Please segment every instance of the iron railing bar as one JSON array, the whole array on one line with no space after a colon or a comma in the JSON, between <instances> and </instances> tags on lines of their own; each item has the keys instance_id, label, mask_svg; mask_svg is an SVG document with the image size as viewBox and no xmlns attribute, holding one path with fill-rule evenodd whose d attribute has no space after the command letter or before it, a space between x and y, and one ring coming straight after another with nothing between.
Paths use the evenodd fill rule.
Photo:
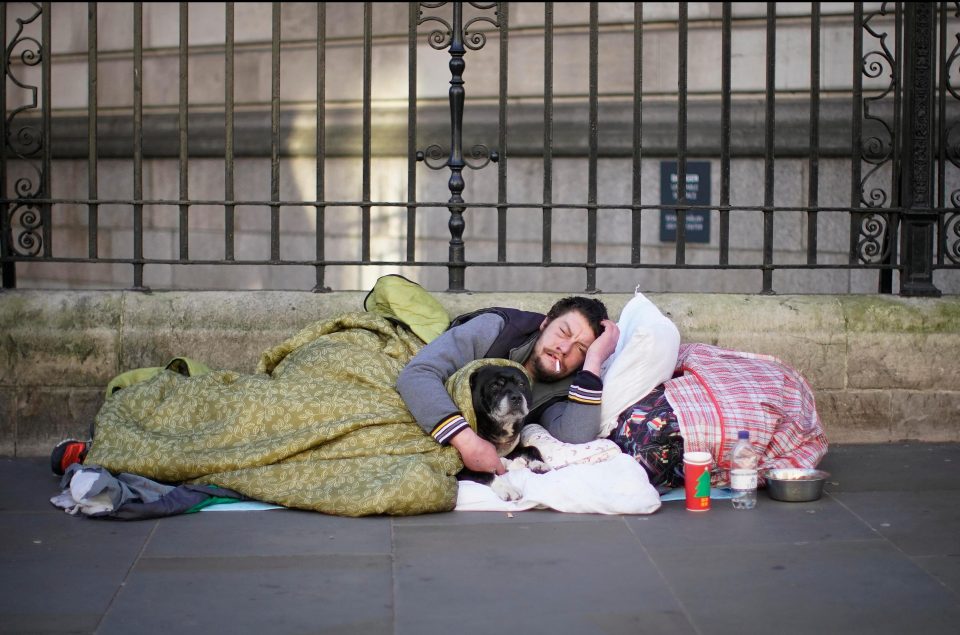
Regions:
<instances>
[{"instance_id":1,"label":"iron railing bar","mask_svg":"<svg viewBox=\"0 0 960 635\"><path fill-rule=\"evenodd\" d=\"M497 8L499 31L499 74L498 117L498 177L497 246L498 262L506 262L507 248L507 156L508 152L507 129L507 105L509 80L508 39L509 17L509 2L499 2Z\"/></svg>"},{"instance_id":2,"label":"iron railing bar","mask_svg":"<svg viewBox=\"0 0 960 635\"><path fill-rule=\"evenodd\" d=\"M280 242L279 238L280 228L280 161L279 157L280 143L280 97L281 75L280 45L281 33L281 2L273 2L272 7L271 50L271 164L270 245L271 261L280 261Z\"/></svg>"},{"instance_id":3,"label":"iron railing bar","mask_svg":"<svg viewBox=\"0 0 960 635\"><path fill-rule=\"evenodd\" d=\"M895 44L895 59L899 61L892 69L895 87L894 94L894 151L892 155L891 199L899 202L901 185L898 177L903 169L901 160L904 141L901 134L902 106L902 70L901 65L904 61L903 32L903 2L895 2L895 33L897 34ZM897 237L899 220L894 212L890 211L886 215L887 222L882 243L883 259L890 263L897 262L898 241ZM878 293L892 294L892 272L881 272L878 277Z\"/></svg>"},{"instance_id":4,"label":"iron railing bar","mask_svg":"<svg viewBox=\"0 0 960 635\"><path fill-rule=\"evenodd\" d=\"M98 7L97 2L88 2L88 49L87 58L88 80L88 99L87 116L88 150L87 166L88 176L88 196L95 201L98 197L98 147L97 143L98 75L98 61L97 57L98 41ZM98 245L99 207L98 203L90 203L88 207L88 256L93 259L97 258L99 252Z\"/></svg>"},{"instance_id":5,"label":"iron railing bar","mask_svg":"<svg viewBox=\"0 0 960 635\"><path fill-rule=\"evenodd\" d=\"M43 56L41 67L41 92L43 129L42 134L43 143L41 188L44 194L48 196L52 193L51 185L52 177L52 134L51 73L52 62L47 54L52 50L51 23L51 2L42 3L41 37ZM52 255L52 214L50 205L42 205L41 209L43 245L43 250L46 256Z\"/></svg>"},{"instance_id":6,"label":"iron railing bar","mask_svg":"<svg viewBox=\"0 0 960 635\"><path fill-rule=\"evenodd\" d=\"M222 101L202 101L191 99L191 112L199 114L216 114L222 112ZM283 104L288 112L314 111L315 102L311 99L284 99ZM362 105L362 100L354 99L327 99L329 109L344 110ZM644 92L648 100L658 104L672 101L675 94L650 89ZM144 113L152 115L164 115L175 114L175 109L163 104L145 104ZM738 102L754 101L764 96L763 91L737 90L734 96ZM554 101L568 103L584 99L586 93L554 92ZM518 94L515 89L510 100L514 103L539 102L543 96L539 94ZM373 109L395 109L406 104L406 100L388 99L379 99ZM603 96L612 100L633 101L633 91L604 91ZM100 104L99 115L122 115L130 106L113 106ZM778 90L778 94L789 100L809 97L809 89L799 90ZM235 101L236 109L246 111L256 110L266 105L265 101ZM851 91L821 88L821 97L845 98L850 96ZM718 100L722 98L720 91L697 91L688 87L688 97L714 97ZM444 107L443 99L424 96L417 99L420 106ZM57 115L84 116L87 108L76 108L57 108ZM497 104L497 98L479 95L471 102L478 106ZM101 53L99 61L104 61Z\"/></svg>"},{"instance_id":7,"label":"iron railing bar","mask_svg":"<svg viewBox=\"0 0 960 635\"><path fill-rule=\"evenodd\" d=\"M188 120L189 98L189 11L187 2L181 1L179 5L179 103L178 110L179 162L179 184L181 200L189 200L189 140ZM179 251L181 259L189 259L189 205L182 203L179 207Z\"/></svg>"},{"instance_id":8,"label":"iron railing bar","mask_svg":"<svg viewBox=\"0 0 960 635\"><path fill-rule=\"evenodd\" d=\"M448 268L448 292L461 292L465 290L465 268L460 263L465 262L465 246L462 238L465 227L464 212L466 208L462 194L465 184L462 174L465 165L462 150L462 133L465 93L463 76L465 68L464 56L466 51L463 41L462 3L455 1L452 5L452 19L450 25L450 39L447 48L449 56L448 66L451 76L448 92L450 107L450 150L446 165L449 171L447 185L451 195L446 207L450 214L447 225L450 232L450 239L448 243L448 258L451 264Z\"/></svg>"},{"instance_id":9,"label":"iron railing bar","mask_svg":"<svg viewBox=\"0 0 960 635\"><path fill-rule=\"evenodd\" d=\"M678 29L677 78L678 93L677 120L677 177L676 200L678 206L676 210L675 255L675 264L685 264L686 231L686 194L687 154L687 86L688 22L688 8L686 3L679 3Z\"/></svg>"},{"instance_id":10,"label":"iron railing bar","mask_svg":"<svg viewBox=\"0 0 960 635\"><path fill-rule=\"evenodd\" d=\"M360 206L366 202L359 200L288 200L274 201L263 199L237 200L225 201L221 199L192 199L188 202L177 199L122 199L102 198L30 198L32 202L39 204L71 204L84 205L95 203L102 205L112 204L127 205L153 205L176 206L186 202L192 205L221 205L225 203L236 206L269 206L275 203L280 206L320 207ZM588 205L581 202L556 202L551 205L553 209L615 211L674 209L675 204L648 204L636 206L626 202L620 203ZM777 206L773 208L779 213L795 212L804 213L811 211L824 212L849 213L858 211L863 208L836 206L823 206L814 208L804 205L794 206ZM684 210L758 211L762 212L769 207L762 205L735 205L721 206L714 204L684 204ZM395 201L385 200L381 201L366 201L373 207L405 207L409 202L401 200ZM509 203L511 209L538 211L544 207L539 203ZM444 206L445 202L431 201L423 201L413 204L419 208L435 208ZM500 204L496 202L471 202L471 207L495 208ZM953 208L935 209L930 210L935 213L948 214L957 211ZM0 203L17 203L23 199L0 198ZM884 208L899 213L906 211L903 207Z\"/></svg>"},{"instance_id":11,"label":"iron railing bar","mask_svg":"<svg viewBox=\"0 0 960 635\"><path fill-rule=\"evenodd\" d=\"M861 208L861 189L862 167L861 163L862 149L862 118L863 114L862 93L862 77L861 72L863 41L863 2L854 2L852 58L853 62L853 91L851 121L851 177L850 208ZM861 211L851 212L850 223L850 235L849 256L850 264L854 264L857 260L859 229Z\"/></svg>"},{"instance_id":12,"label":"iron railing bar","mask_svg":"<svg viewBox=\"0 0 960 635\"><path fill-rule=\"evenodd\" d=\"M553 2L544 2L544 90L543 137L543 168L542 221L542 259L545 264L549 264L552 259L552 240L553 166L554 68L554 25Z\"/></svg>"},{"instance_id":13,"label":"iron railing bar","mask_svg":"<svg viewBox=\"0 0 960 635\"><path fill-rule=\"evenodd\" d=\"M133 26L134 59L133 104L134 113L133 130L133 194L135 199L143 199L143 58L142 53L143 33L142 3L134 3ZM133 203L134 227L133 248L134 289L144 289L143 228L143 204Z\"/></svg>"},{"instance_id":14,"label":"iron railing bar","mask_svg":"<svg viewBox=\"0 0 960 635\"><path fill-rule=\"evenodd\" d=\"M895 148L892 155L893 175L901 174L903 169L902 160L902 148L905 141L899 133L902 129L902 113L903 69L901 64L905 63L904 57L903 36L905 30L903 24L903 2L895 2L895 31L896 35L895 44L895 59L899 62L892 67L893 82L895 86L893 119L894 141ZM891 182L891 201L900 201L901 180L892 175Z\"/></svg>"},{"instance_id":15,"label":"iron railing bar","mask_svg":"<svg viewBox=\"0 0 960 635\"><path fill-rule=\"evenodd\" d=\"M363 9L363 89L362 126L362 172L361 239L361 261L365 262L370 260L371 218L370 194L371 180L371 126L372 68L372 2L364 2Z\"/></svg>"},{"instance_id":16,"label":"iron railing bar","mask_svg":"<svg viewBox=\"0 0 960 635\"><path fill-rule=\"evenodd\" d=\"M643 3L634 3L633 74L633 125L632 188L631 229L631 263L637 264L641 262L642 232L642 215L640 208L642 201L642 142L643 68Z\"/></svg>"},{"instance_id":17,"label":"iron railing bar","mask_svg":"<svg viewBox=\"0 0 960 635\"><path fill-rule=\"evenodd\" d=\"M645 269L654 270L659 269L716 271L716 265L710 264L698 264L686 263L682 265L674 265L666 266L661 263L642 263L638 264L626 263L597 263L597 269ZM845 265L838 264L834 265L820 264L816 265L798 264L783 264L777 266L777 269L806 271L840 269L838 270L897 270L898 266L877 264L867 266ZM729 270L753 271L764 270L764 264L731 264ZM466 261L466 265L472 267L502 267L503 265L494 261ZM583 262L555 262L550 267L561 268L583 268ZM542 263L535 261L511 262L509 267L542 267ZM335 264L356 264L355 262L345 261ZM403 264L390 262L372 263L373 264ZM434 263L420 263L426 266L434 266ZM949 268L960 269L960 265L956 265ZM308 262L294 264L309 264ZM447 264L443 262L436 265Z\"/></svg>"},{"instance_id":18,"label":"iron railing bar","mask_svg":"<svg viewBox=\"0 0 960 635\"><path fill-rule=\"evenodd\" d=\"M145 59L152 59L169 57L178 53L178 45L164 45L160 46L144 46L143 51ZM283 51L314 51L315 38L290 38L283 40ZM237 43L237 49L245 53L268 53L271 48L270 40L265 39L256 41L243 41ZM332 36L327 38L329 48L350 48L362 43L362 36ZM132 53L132 49L117 48L102 52L101 61L117 61L128 60ZM196 44L190 48L195 55L216 55L222 53L222 44L218 43ZM65 51L56 53L53 57L57 62L77 63L85 61L85 53ZM376 36L377 44L405 44L405 34L380 34Z\"/></svg>"},{"instance_id":19,"label":"iron railing bar","mask_svg":"<svg viewBox=\"0 0 960 635\"><path fill-rule=\"evenodd\" d=\"M325 260L326 206L320 203L325 197L326 139L325 131L326 121L326 49L328 40L326 32L326 3L317 3L316 44L317 65L316 88L316 117L315 198L315 257L318 263L315 267L315 292L331 290L325 285L325 266L318 264Z\"/></svg>"},{"instance_id":20,"label":"iron railing bar","mask_svg":"<svg viewBox=\"0 0 960 635\"><path fill-rule=\"evenodd\" d=\"M596 274L597 250L597 209L598 195L597 191L599 142L598 135L598 94L599 72L598 2L591 2L589 7L590 17L589 50L589 143L588 176L587 238L586 287L585 292L590 293L597 292Z\"/></svg>"},{"instance_id":21,"label":"iron railing bar","mask_svg":"<svg viewBox=\"0 0 960 635\"><path fill-rule=\"evenodd\" d=\"M948 76L946 42L947 33L946 26L948 19L947 2L942 2L940 6L939 34L938 38L939 48L938 60L939 88L937 116L937 139L944 140L947 131L946 122L946 98L948 89L947 76ZM941 208L945 207L945 190L946 144L942 141L937 143L938 157L936 168L937 195L936 202L937 207ZM936 265L944 265L944 252L947 242L944 232L944 221L943 216L938 216L937 228Z\"/></svg>"},{"instance_id":22,"label":"iron railing bar","mask_svg":"<svg viewBox=\"0 0 960 635\"><path fill-rule=\"evenodd\" d=\"M327 37L329 48L343 48L352 47L362 43L362 37L348 35ZM166 57L177 53L178 47L174 45L144 47L143 52L147 59ZM283 41L283 50L313 50L315 43L314 38L290 38ZM238 42L237 48L245 53L268 52L271 44L266 40ZM555 27L555 32L562 35L588 32L590 22L561 24ZM380 33L375 38L378 44L406 44L406 35L399 31L395 33ZM102 52L101 61L128 60L133 50L119 48ZM717 19L692 17L689 21L692 27L698 30L718 28L722 22ZM64 51L56 53L51 58L59 62L85 62L85 53ZM649 30L673 30L677 24L674 20L649 19L646 24ZM196 44L190 48L197 55L222 53L222 44ZM621 32L628 28L621 22L598 21L599 33ZM744 27L763 25L763 17L734 17L733 21ZM835 24L845 24L851 13L835 13L824 16L824 22ZM780 22L785 25L806 26L803 16L781 16ZM515 36L539 31L539 25L510 27ZM478 33L484 29L475 29Z\"/></svg>"},{"instance_id":23,"label":"iron railing bar","mask_svg":"<svg viewBox=\"0 0 960 635\"><path fill-rule=\"evenodd\" d=\"M819 203L819 153L820 71L820 2L811 2L810 67L810 89L811 93L810 104L809 137L810 155L808 161L808 202L811 207L816 207ZM818 256L817 212L813 211L807 213L807 264L816 264Z\"/></svg>"},{"instance_id":24,"label":"iron railing bar","mask_svg":"<svg viewBox=\"0 0 960 635\"><path fill-rule=\"evenodd\" d=\"M721 47L721 105L720 146L720 207L728 207L730 203L730 151L731 129L731 71L732 53L731 26L732 12L730 3L724 2L722 6ZM729 264L729 223L730 219L729 210L723 209L718 212L719 220L719 265L725 265Z\"/></svg>"},{"instance_id":25,"label":"iron railing bar","mask_svg":"<svg viewBox=\"0 0 960 635\"><path fill-rule=\"evenodd\" d=\"M14 288L16 284L16 265L12 258L16 255L12 250L12 228L9 222L9 205L16 200L7 199L7 161L0 160L0 195L3 201L0 211L0 262L0 289ZM9 65L7 46L7 17L6 4L0 12L0 36L2 44L0 48L0 69L3 69L4 77L0 84L0 105L3 109L3 116L0 116L0 140L7 140L7 109L6 70Z\"/></svg>"},{"instance_id":26,"label":"iron railing bar","mask_svg":"<svg viewBox=\"0 0 960 635\"><path fill-rule=\"evenodd\" d=\"M417 163L416 159L417 145L417 101L418 57L417 53L418 33L419 4L410 2L408 6L408 94L407 159L407 205L406 260L411 263L416 261L417 194Z\"/></svg>"},{"instance_id":27,"label":"iron railing bar","mask_svg":"<svg viewBox=\"0 0 960 635\"><path fill-rule=\"evenodd\" d=\"M99 264L134 264L202 266L214 265L241 266L276 265L275 261L268 259L235 260L229 262L213 259L192 259L184 261L178 258L101 258L95 261ZM777 269L805 271L830 270L896 270L900 268L896 265L872 264L868 265L832 264L812 264L778 264ZM679 266L656 263L626 263L605 262L596 264L598 269L636 269L717 270L716 265L687 263ZM90 259L79 257L51 257L32 257L29 262L56 263L90 263ZM583 261L564 261L552 263L550 268L560 268L583 269ZM409 264L402 260L372 260L365 264L377 266L405 266ZM465 265L471 267L490 267L503 268L503 264L496 261L464 261ZM318 261L311 260L284 260L282 264L286 266L315 267ZM539 268L544 266L541 261L517 261L509 263L509 267ZM325 260L320 263L326 266L355 266L359 264L354 260ZM416 263L416 267L446 267L456 263L445 261L423 261ZM736 264L728 266L730 270L763 270L764 264ZM943 269L960 269L960 265L949 265Z\"/></svg>"},{"instance_id":28,"label":"iron railing bar","mask_svg":"<svg viewBox=\"0 0 960 635\"><path fill-rule=\"evenodd\" d=\"M765 126L764 179L763 243L763 253L762 294L773 294L772 279L774 220L773 214L775 179L774 155L775 149L775 108L776 40L776 2L767 2L766 51L766 103Z\"/></svg>"},{"instance_id":29,"label":"iron railing bar","mask_svg":"<svg viewBox=\"0 0 960 635\"><path fill-rule=\"evenodd\" d=\"M224 130L225 146L224 169L224 194L226 201L224 205L224 258L229 261L235 259L235 205L231 203L235 196L235 125L234 121L235 101L235 9L234 2L226 2L225 7L224 86Z\"/></svg>"}]
</instances>

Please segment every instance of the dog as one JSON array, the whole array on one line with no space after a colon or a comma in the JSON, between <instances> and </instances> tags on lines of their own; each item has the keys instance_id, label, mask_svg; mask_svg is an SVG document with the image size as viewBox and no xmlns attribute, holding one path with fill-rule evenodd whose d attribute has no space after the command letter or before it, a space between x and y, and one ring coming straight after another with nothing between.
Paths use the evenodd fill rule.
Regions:
<instances>
[{"instance_id":1,"label":"dog","mask_svg":"<svg viewBox=\"0 0 960 635\"><path fill-rule=\"evenodd\" d=\"M478 435L493 444L507 469L529 468L536 472L548 471L538 450L532 447L519 447L520 434L532 400L532 388L525 374L516 367L489 365L480 368L470 376L470 385ZM469 480L490 486L502 500L513 500L519 498L522 494L500 476L490 473L478 472L465 468L456 475L459 480Z\"/></svg>"}]
</instances>

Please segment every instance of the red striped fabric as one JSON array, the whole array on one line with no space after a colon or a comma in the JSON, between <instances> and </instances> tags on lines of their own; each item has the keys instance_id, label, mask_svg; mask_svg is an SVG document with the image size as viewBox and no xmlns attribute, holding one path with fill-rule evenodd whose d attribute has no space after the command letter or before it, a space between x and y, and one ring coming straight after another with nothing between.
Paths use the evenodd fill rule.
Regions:
<instances>
[{"instance_id":1,"label":"red striped fabric","mask_svg":"<svg viewBox=\"0 0 960 635\"><path fill-rule=\"evenodd\" d=\"M680 349L674 378L665 382L665 395L676 413L686 451L706 451L711 453L718 469L714 475L714 485L726 484L727 455L740 430L748 430L752 444L763 449L759 469L790 467L815 467L827 451L827 441L811 388L798 372L772 356L730 350L705 344L683 344Z\"/></svg>"}]
</instances>

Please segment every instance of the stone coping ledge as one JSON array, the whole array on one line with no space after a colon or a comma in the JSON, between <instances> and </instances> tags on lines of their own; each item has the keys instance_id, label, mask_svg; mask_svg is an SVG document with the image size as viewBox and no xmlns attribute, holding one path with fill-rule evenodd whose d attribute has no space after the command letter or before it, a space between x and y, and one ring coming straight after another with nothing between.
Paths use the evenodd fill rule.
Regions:
<instances>
[{"instance_id":1,"label":"stone coping ledge","mask_svg":"<svg viewBox=\"0 0 960 635\"><path fill-rule=\"evenodd\" d=\"M171 291L167 292L8 290L0 294L0 455L44 455L60 437L85 435L102 402L103 387L115 375L135 367L161 365L174 356L188 355L215 367L253 373L261 352L313 321L361 309L366 291L318 293L294 291ZM960 295L934 299L876 295L777 295L653 293L647 295L677 324L683 339L776 356L800 370L812 385L831 442L960 441L960 385L956 380L960 347ZM564 294L558 293L434 293L452 316L486 306L502 305L543 312ZM615 318L633 294L597 294Z\"/></svg>"}]
</instances>

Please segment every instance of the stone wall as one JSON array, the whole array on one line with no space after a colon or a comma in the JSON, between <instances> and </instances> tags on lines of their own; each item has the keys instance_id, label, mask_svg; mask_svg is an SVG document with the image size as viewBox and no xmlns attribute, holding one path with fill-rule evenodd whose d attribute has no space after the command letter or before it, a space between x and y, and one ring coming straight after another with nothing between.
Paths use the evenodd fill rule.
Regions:
<instances>
[{"instance_id":1,"label":"stone wall","mask_svg":"<svg viewBox=\"0 0 960 635\"><path fill-rule=\"evenodd\" d=\"M60 438L85 435L102 402L104 387L113 376L131 368L160 365L177 355L188 355L216 367L253 373L260 353L313 321L361 309L365 292L211 292L39 291L17 290L0 294L0 455L45 455ZM960 392L956 382L960 344L960 298L916 299L869 295L822 295L656 294L648 294L676 323L684 340L776 355L797 368L811 381L830 440L835 443L895 441L899 440L960 441ZM485 293L435 294L452 315L485 306L504 305L543 311L562 295L551 293L495 294ZM631 294L600 294L613 316L618 315Z\"/></svg>"}]
</instances>

